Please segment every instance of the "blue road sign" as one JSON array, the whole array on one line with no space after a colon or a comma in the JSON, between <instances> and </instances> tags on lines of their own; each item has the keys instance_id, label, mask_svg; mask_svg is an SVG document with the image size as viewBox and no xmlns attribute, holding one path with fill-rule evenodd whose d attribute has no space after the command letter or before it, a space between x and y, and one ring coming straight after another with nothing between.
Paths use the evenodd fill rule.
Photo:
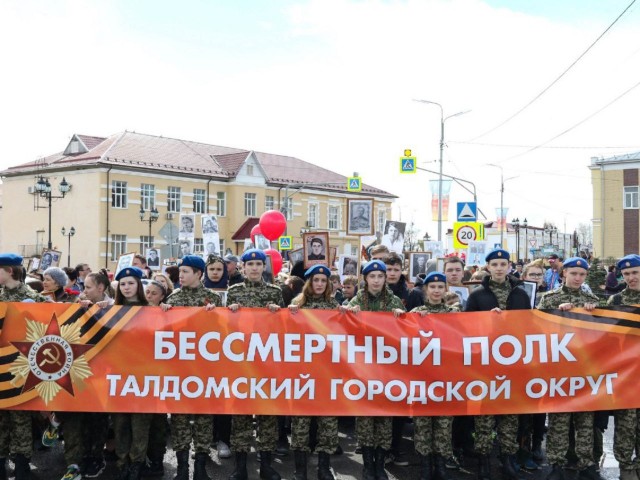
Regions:
<instances>
[{"instance_id":1,"label":"blue road sign","mask_svg":"<svg viewBox=\"0 0 640 480\"><path fill-rule=\"evenodd\" d=\"M477 221L477 206L476 202L457 202L457 222L473 222Z\"/></svg>"}]
</instances>

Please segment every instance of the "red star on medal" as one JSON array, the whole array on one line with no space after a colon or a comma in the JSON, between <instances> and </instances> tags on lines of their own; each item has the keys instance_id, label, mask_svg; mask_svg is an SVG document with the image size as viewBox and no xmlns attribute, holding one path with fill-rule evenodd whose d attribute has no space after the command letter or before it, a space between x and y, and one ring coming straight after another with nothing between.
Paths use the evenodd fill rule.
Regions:
<instances>
[{"instance_id":1,"label":"red star on medal","mask_svg":"<svg viewBox=\"0 0 640 480\"><path fill-rule=\"evenodd\" d=\"M29 360L30 371L22 389L22 393L29 391L44 381L52 381L56 383L73 396L73 386L70 371L74 361L93 347L93 345L79 344L71 344L62 337L56 314L54 313L50 321L44 336L34 342L11 342L23 356Z\"/></svg>"}]
</instances>

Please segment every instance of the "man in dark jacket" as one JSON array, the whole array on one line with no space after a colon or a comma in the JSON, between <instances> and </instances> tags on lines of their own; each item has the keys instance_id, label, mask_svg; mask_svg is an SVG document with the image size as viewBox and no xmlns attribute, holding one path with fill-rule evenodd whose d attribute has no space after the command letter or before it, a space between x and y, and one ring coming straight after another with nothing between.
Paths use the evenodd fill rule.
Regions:
<instances>
[{"instance_id":1,"label":"man in dark jacket","mask_svg":"<svg viewBox=\"0 0 640 480\"><path fill-rule=\"evenodd\" d=\"M522 282L515 277L508 274L509 270L509 253L502 249L493 249L485 258L490 275L484 278L480 287L476 288L470 295L465 310L466 312L477 311L491 311L500 313L504 310L530 309L530 300L527 293L519 286ZM502 466L503 477L508 480L514 480L519 479L515 458L518 448L517 438L518 426L518 415L509 414L496 417L500 448L503 457ZM475 421L475 446L479 456L478 480L492 480L489 455L493 447L492 434L494 422L494 416L476 416Z\"/></svg>"},{"instance_id":2,"label":"man in dark jacket","mask_svg":"<svg viewBox=\"0 0 640 480\"><path fill-rule=\"evenodd\" d=\"M426 274L421 273L416 276L416 280L414 284L414 288L410 291L408 296L406 306L408 312L415 308L424 305L423 285Z\"/></svg>"}]
</instances>

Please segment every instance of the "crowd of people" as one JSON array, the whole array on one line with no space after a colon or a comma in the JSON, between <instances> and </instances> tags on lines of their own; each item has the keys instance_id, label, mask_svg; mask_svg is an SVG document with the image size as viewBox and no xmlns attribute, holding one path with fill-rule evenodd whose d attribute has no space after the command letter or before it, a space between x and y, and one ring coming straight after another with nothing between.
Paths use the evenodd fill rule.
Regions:
<instances>
[{"instance_id":1,"label":"crowd of people","mask_svg":"<svg viewBox=\"0 0 640 480\"><path fill-rule=\"evenodd\" d=\"M512 261L508 252L498 248L487 254L485 268L468 267L456 256L444 259L443 271L435 271L435 262L430 260L413 284L407 280L408 265L402 256L379 244L370 250L371 260L361 266L359 275L339 276L335 267L319 263L305 270L302 262L287 266L272 285L264 280L266 254L260 249L248 249L241 257L210 255L206 258L185 254L179 266L169 266L162 272L150 268L144 255L136 255L132 264L114 275L104 269L94 273L86 262L71 268L50 267L41 272L25 272L20 255L0 254L0 302L75 302L86 308L120 305L156 306L166 310L179 305L210 310L224 306L233 312L249 307L265 308L273 312L287 307L294 316L302 309L328 309L358 315L360 311L390 312L397 318L408 312L423 316L432 313L518 310L531 308L569 310L580 307L590 312L605 300L611 305L640 305L640 256L630 255L620 259L610 272L621 274L623 282L608 280L602 291L592 292L585 282L590 264L582 256L562 259L555 255L525 263ZM0 480L7 478L6 459L13 456L16 480L29 479L35 426L42 426L41 443L50 448L64 431L64 454L68 468L61 480L99 477L109 458L117 462L121 480L163 476L168 429L177 460L177 480L209 480L206 468L212 442L220 459L235 457L235 469L229 480L248 480L247 458L253 444L259 455L261 480L278 480L282 478L271 463L274 454L290 444L295 465L294 480L307 480L309 452L318 453L317 479L335 480L330 456L340 452L337 417L294 417L289 420L274 416L224 415L173 415L151 414L49 412L38 415L25 411L0 411ZM414 447L420 459L420 480L447 480L462 463L475 468L478 480L494 480L490 459L496 431L502 479L518 480L521 469L539 469L544 458L543 443L546 434L546 457L551 468L547 480L562 480L566 466L574 466L580 479L599 480L598 461L602 453L602 432L609 414L600 412L540 413L531 415L403 417L356 417L357 453L362 454L364 480L387 480L385 464L408 465L407 454L400 449L405 426L411 420L414 425ZM637 410L615 410L614 454L620 465L622 480L640 479L640 463L634 455L640 440ZM468 286L471 293L465 299L448 288ZM522 287L525 282L536 283L535 298ZM194 451L193 473L190 467L190 449Z\"/></svg>"}]
</instances>

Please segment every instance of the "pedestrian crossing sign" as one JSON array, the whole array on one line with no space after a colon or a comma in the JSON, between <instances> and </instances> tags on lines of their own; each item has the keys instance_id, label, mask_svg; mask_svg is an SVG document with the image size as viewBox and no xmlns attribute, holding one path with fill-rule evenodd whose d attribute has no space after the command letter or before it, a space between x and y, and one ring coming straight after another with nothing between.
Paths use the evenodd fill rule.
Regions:
<instances>
[{"instance_id":1,"label":"pedestrian crossing sign","mask_svg":"<svg viewBox=\"0 0 640 480\"><path fill-rule=\"evenodd\" d=\"M361 177L348 177L347 188L348 191L355 192L360 192L362 189L362 182Z\"/></svg>"},{"instance_id":2,"label":"pedestrian crossing sign","mask_svg":"<svg viewBox=\"0 0 640 480\"><path fill-rule=\"evenodd\" d=\"M400 173L416 173L416 157L406 156L400 158Z\"/></svg>"},{"instance_id":3,"label":"pedestrian crossing sign","mask_svg":"<svg viewBox=\"0 0 640 480\"><path fill-rule=\"evenodd\" d=\"M279 250L292 250L292 236L282 236L278 238L278 246Z\"/></svg>"}]
</instances>

